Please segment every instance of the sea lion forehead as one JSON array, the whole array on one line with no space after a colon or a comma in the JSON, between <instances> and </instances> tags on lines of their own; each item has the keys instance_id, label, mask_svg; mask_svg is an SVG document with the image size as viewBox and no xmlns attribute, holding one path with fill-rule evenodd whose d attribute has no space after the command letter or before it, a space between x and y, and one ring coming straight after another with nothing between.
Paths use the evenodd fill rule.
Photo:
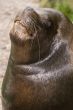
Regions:
<instances>
[{"instance_id":1,"label":"sea lion forehead","mask_svg":"<svg viewBox=\"0 0 73 110\"><path fill-rule=\"evenodd\" d=\"M19 17L23 18L23 16L26 16L24 15L29 16L31 15L32 16L36 15L34 16L38 17L41 16L39 17L43 16L46 17L47 16L48 18L48 15L51 16L49 15L53 16L51 15L56 16L61 16L63 14L58 11L50 8L37 8L25 7L24 10L17 14L16 18Z\"/></svg>"}]
</instances>

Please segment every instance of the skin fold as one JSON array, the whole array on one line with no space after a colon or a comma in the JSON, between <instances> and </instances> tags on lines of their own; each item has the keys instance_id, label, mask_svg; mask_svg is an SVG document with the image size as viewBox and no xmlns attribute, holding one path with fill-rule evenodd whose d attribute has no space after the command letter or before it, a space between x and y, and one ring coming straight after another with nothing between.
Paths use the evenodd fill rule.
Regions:
<instances>
[{"instance_id":1,"label":"skin fold","mask_svg":"<svg viewBox=\"0 0 73 110\"><path fill-rule=\"evenodd\" d=\"M5 75L2 86L2 110L73 110L73 24L69 21L70 20L61 13L55 10L42 8L35 9L28 7L27 7L15 17L14 23L12 28L10 32L11 46L11 50L10 57L8 63L7 69Z\"/></svg>"}]
</instances>

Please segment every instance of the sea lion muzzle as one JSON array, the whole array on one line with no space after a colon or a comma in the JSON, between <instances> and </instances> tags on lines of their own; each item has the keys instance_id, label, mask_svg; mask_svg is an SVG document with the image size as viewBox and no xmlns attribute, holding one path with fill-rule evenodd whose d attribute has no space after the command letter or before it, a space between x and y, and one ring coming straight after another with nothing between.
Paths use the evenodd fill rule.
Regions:
<instances>
[{"instance_id":1,"label":"sea lion muzzle","mask_svg":"<svg viewBox=\"0 0 73 110\"><path fill-rule=\"evenodd\" d=\"M19 40L18 39L20 40L18 44L20 45L20 41L22 41L22 43L21 43L22 45L25 41L30 39L30 40L35 38L37 33L37 31L41 29L40 23L40 19L38 14L32 9L28 8L27 8L22 12L21 16L19 16L17 15L14 22L14 25L11 32L10 31L11 40L15 41L15 39Z\"/></svg>"}]
</instances>

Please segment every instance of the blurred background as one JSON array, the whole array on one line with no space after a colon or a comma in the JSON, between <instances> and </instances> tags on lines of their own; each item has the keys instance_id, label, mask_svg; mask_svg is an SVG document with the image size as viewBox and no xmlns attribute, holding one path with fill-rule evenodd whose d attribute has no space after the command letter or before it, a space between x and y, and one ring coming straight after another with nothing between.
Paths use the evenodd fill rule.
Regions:
<instances>
[{"instance_id":1,"label":"blurred background","mask_svg":"<svg viewBox=\"0 0 73 110\"><path fill-rule=\"evenodd\" d=\"M73 0L40 0L40 6L43 7L50 7L58 10L64 13L66 17L67 15L68 17L72 22L73 20Z\"/></svg>"},{"instance_id":2,"label":"blurred background","mask_svg":"<svg viewBox=\"0 0 73 110\"><path fill-rule=\"evenodd\" d=\"M10 52L10 43L9 32L13 24L13 21L16 15L19 11L19 10L23 10L26 6L35 7L49 7L54 8L61 11L62 12L72 21L73 21L73 0L0 0L0 89L1 87L2 82L6 69L8 60ZM2 110L1 103L1 99L0 102L0 110ZM1 98L1 93L0 96Z\"/></svg>"}]
</instances>

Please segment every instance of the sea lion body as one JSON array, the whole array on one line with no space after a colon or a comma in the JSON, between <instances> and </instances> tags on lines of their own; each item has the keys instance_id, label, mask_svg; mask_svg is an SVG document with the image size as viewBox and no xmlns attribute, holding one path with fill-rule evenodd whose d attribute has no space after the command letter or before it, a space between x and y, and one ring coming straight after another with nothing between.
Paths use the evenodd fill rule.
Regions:
<instances>
[{"instance_id":1,"label":"sea lion body","mask_svg":"<svg viewBox=\"0 0 73 110\"><path fill-rule=\"evenodd\" d=\"M72 33L73 26L71 22L62 14L52 9L38 9L26 8L21 14L16 17L14 25L10 33L11 41L11 52L10 56L6 73L3 81L2 90L2 102L3 110L72 110L73 108L73 62L72 58L73 52L72 47L73 31Z\"/></svg>"}]
</instances>

